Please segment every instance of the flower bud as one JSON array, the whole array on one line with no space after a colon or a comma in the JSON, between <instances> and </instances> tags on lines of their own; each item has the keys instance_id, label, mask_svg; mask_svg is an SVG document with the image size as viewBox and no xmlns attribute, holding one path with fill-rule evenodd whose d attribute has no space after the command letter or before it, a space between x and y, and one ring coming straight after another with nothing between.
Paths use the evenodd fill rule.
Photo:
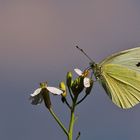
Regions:
<instances>
[{"instance_id":1,"label":"flower bud","mask_svg":"<svg viewBox=\"0 0 140 140\"><path fill-rule=\"evenodd\" d=\"M72 91L75 96L76 93L76 95L80 93L80 91L81 93L84 88L83 82L83 78L85 77L80 76L74 80L71 87Z\"/></svg>"},{"instance_id":2,"label":"flower bud","mask_svg":"<svg viewBox=\"0 0 140 140\"><path fill-rule=\"evenodd\" d=\"M72 73L70 72L68 72L66 77L66 81L68 88L70 88L72 84Z\"/></svg>"},{"instance_id":3,"label":"flower bud","mask_svg":"<svg viewBox=\"0 0 140 140\"><path fill-rule=\"evenodd\" d=\"M62 95L62 97L66 97L67 93L66 92L66 86L64 82L61 82L59 85L60 89L64 92L60 95Z\"/></svg>"}]
</instances>

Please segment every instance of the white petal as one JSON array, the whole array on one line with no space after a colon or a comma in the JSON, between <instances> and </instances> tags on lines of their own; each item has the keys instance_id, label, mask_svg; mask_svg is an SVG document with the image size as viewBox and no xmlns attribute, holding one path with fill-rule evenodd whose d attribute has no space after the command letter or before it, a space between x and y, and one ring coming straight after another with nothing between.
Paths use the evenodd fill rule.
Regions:
<instances>
[{"instance_id":1,"label":"white petal","mask_svg":"<svg viewBox=\"0 0 140 140\"><path fill-rule=\"evenodd\" d=\"M81 76L83 72L79 69L75 68L77 69L74 69L75 72L80 76Z\"/></svg>"},{"instance_id":2,"label":"white petal","mask_svg":"<svg viewBox=\"0 0 140 140\"><path fill-rule=\"evenodd\" d=\"M41 88L36 89L32 94L29 95L32 97L36 96L37 95L41 92Z\"/></svg>"},{"instance_id":3,"label":"white petal","mask_svg":"<svg viewBox=\"0 0 140 140\"><path fill-rule=\"evenodd\" d=\"M90 87L90 79L86 77L84 79L84 87L87 87L85 88Z\"/></svg>"},{"instance_id":4,"label":"white petal","mask_svg":"<svg viewBox=\"0 0 140 140\"><path fill-rule=\"evenodd\" d=\"M57 88L53 87L46 87L48 90L50 92L57 95L61 95L63 92L63 91Z\"/></svg>"}]
</instances>

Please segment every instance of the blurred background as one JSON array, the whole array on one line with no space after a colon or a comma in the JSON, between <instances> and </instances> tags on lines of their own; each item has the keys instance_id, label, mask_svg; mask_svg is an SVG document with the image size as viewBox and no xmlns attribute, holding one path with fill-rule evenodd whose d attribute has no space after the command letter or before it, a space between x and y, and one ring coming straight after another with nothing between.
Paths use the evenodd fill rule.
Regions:
<instances>
[{"instance_id":1,"label":"blurred background","mask_svg":"<svg viewBox=\"0 0 140 140\"><path fill-rule=\"evenodd\" d=\"M52 117L46 109L43 104L36 106L30 105L29 96L39 85L39 83L47 80L50 86L57 86L61 80L65 80L65 76L68 71L73 71L74 68L78 68L83 69L89 65L89 60L74 47L77 45L84 49L91 58L98 63L107 56L115 52L131 48L140 45L140 0L93 0L40 0L0 0L0 90L1 88L0 95L0 139L3 140L42 140L58 140L56 139L66 140L65 136ZM114 105L107 96L103 88L96 82L90 95L77 109L76 115L78 116L74 131L74 138L80 130L81 134L80 140L90 139L97 140L139 140L140 136L140 105L135 106L133 109L123 110ZM67 123L69 119L69 112L64 104L61 103L60 98L56 96L54 97L51 96L55 111L67 127Z\"/></svg>"}]
</instances>

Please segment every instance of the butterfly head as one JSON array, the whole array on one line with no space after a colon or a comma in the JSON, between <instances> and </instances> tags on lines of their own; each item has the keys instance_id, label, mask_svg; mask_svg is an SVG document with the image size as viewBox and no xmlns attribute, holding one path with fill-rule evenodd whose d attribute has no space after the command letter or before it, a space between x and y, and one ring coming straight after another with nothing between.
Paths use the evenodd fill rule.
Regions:
<instances>
[{"instance_id":1,"label":"butterfly head","mask_svg":"<svg viewBox=\"0 0 140 140\"><path fill-rule=\"evenodd\" d=\"M101 67L99 65L92 61L92 62L89 63L90 67L89 65L89 70L92 70L92 72L94 76L97 80L100 79L101 73Z\"/></svg>"},{"instance_id":2,"label":"butterfly head","mask_svg":"<svg viewBox=\"0 0 140 140\"><path fill-rule=\"evenodd\" d=\"M88 70L88 71L92 70L92 75L94 74L95 78L98 79L99 79L99 78L101 74L101 68L97 65L99 64L97 64L89 57L85 51L77 46L75 47L81 52L90 60L89 67L85 69L87 70L84 71ZM91 77L92 77L92 76L91 76Z\"/></svg>"},{"instance_id":3,"label":"butterfly head","mask_svg":"<svg viewBox=\"0 0 140 140\"><path fill-rule=\"evenodd\" d=\"M94 63L93 61L89 63L91 69L94 69L96 66L95 61Z\"/></svg>"}]
</instances>

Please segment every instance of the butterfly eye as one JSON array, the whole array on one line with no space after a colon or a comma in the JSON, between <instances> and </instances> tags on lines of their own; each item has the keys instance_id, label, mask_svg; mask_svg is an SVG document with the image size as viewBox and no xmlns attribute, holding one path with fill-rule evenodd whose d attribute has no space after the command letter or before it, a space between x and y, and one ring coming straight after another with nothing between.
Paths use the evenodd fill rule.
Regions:
<instances>
[{"instance_id":1,"label":"butterfly eye","mask_svg":"<svg viewBox=\"0 0 140 140\"><path fill-rule=\"evenodd\" d=\"M140 62L139 62L135 65L138 67L140 67Z\"/></svg>"}]
</instances>

